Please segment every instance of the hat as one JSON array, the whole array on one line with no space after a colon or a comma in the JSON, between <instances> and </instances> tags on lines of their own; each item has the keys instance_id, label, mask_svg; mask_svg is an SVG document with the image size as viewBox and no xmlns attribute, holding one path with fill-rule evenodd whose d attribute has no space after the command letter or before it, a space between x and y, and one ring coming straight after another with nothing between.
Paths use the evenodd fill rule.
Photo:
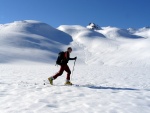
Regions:
<instances>
[{"instance_id":1,"label":"hat","mask_svg":"<svg viewBox=\"0 0 150 113\"><path fill-rule=\"evenodd\" d=\"M72 50L72 49L73 48L69 47L66 49L69 50L69 49Z\"/></svg>"}]
</instances>

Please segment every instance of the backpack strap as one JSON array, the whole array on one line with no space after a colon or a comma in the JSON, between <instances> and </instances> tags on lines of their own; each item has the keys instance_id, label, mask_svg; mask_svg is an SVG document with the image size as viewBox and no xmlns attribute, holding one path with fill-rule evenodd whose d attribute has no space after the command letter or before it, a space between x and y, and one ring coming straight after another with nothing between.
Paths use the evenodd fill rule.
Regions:
<instances>
[{"instance_id":1,"label":"backpack strap","mask_svg":"<svg viewBox=\"0 0 150 113\"><path fill-rule=\"evenodd\" d=\"M67 57L67 50L64 54L64 58L67 59L68 55Z\"/></svg>"}]
</instances>

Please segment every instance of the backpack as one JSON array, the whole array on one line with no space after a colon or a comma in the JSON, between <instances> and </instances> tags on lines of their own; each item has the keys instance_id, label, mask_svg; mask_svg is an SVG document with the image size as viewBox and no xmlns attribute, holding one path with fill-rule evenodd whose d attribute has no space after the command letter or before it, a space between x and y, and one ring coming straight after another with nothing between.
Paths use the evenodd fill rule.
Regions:
<instances>
[{"instance_id":1,"label":"backpack","mask_svg":"<svg viewBox=\"0 0 150 113\"><path fill-rule=\"evenodd\" d=\"M56 62L56 65L60 65L63 64L64 57L64 53L66 52L61 51L63 52L59 52L58 55Z\"/></svg>"}]
</instances>

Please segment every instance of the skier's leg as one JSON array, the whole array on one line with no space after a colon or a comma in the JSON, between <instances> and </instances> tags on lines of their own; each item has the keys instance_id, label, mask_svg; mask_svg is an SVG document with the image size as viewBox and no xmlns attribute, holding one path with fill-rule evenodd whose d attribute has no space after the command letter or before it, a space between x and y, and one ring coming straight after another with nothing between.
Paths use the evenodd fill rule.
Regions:
<instances>
[{"instance_id":1,"label":"skier's leg","mask_svg":"<svg viewBox=\"0 0 150 113\"><path fill-rule=\"evenodd\" d=\"M70 81L70 76L71 72L69 67L70 66L66 65L65 70L67 73L67 75L66 80Z\"/></svg>"},{"instance_id":2,"label":"skier's leg","mask_svg":"<svg viewBox=\"0 0 150 113\"><path fill-rule=\"evenodd\" d=\"M66 66L65 65L61 65L60 68L59 72L54 75L53 78L54 79L58 78L57 77L62 75L64 71Z\"/></svg>"},{"instance_id":3,"label":"skier's leg","mask_svg":"<svg viewBox=\"0 0 150 113\"><path fill-rule=\"evenodd\" d=\"M53 80L57 78L58 76L62 75L64 70L65 70L65 65L61 65L60 68L59 72L57 73L53 76L48 78L49 81L52 86L53 84Z\"/></svg>"}]
</instances>

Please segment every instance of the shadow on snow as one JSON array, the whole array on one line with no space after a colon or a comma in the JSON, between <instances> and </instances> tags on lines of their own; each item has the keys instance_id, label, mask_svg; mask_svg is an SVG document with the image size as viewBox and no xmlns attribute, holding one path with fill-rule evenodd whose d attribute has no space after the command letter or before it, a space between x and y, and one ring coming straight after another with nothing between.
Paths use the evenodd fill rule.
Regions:
<instances>
[{"instance_id":1,"label":"shadow on snow","mask_svg":"<svg viewBox=\"0 0 150 113\"><path fill-rule=\"evenodd\" d=\"M87 85L82 86L85 87L93 89L104 89L117 90L130 90L130 91L134 90L138 90L140 89L130 88L123 88L115 87L111 87L97 86L92 86L88 85L90 86Z\"/></svg>"}]
</instances>

